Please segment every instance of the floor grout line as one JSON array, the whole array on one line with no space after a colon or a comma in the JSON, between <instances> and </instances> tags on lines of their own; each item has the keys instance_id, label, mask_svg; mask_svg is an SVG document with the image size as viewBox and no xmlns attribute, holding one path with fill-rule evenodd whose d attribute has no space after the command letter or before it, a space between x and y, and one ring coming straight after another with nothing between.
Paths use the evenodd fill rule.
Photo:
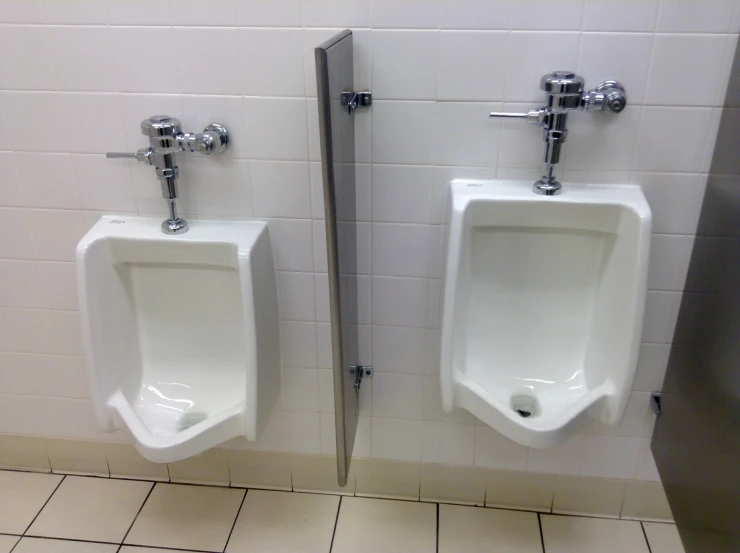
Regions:
<instances>
[{"instance_id":1,"label":"floor grout line","mask_svg":"<svg viewBox=\"0 0 740 553\"><path fill-rule=\"evenodd\" d=\"M648 551L650 553L652 553L652 549L645 529L644 524L641 520L640 522L640 526L647 545Z\"/></svg>"},{"instance_id":2,"label":"floor grout line","mask_svg":"<svg viewBox=\"0 0 740 553\"><path fill-rule=\"evenodd\" d=\"M438 502L436 505L436 553L439 553L440 527L440 505Z\"/></svg>"},{"instance_id":3,"label":"floor grout line","mask_svg":"<svg viewBox=\"0 0 740 553\"><path fill-rule=\"evenodd\" d=\"M234 521L227 537L224 547L223 551L225 552L228 547L229 542L231 538L238 520L249 490L246 489L235 516Z\"/></svg>"},{"instance_id":4,"label":"floor grout line","mask_svg":"<svg viewBox=\"0 0 740 553\"><path fill-rule=\"evenodd\" d=\"M331 539L329 553L331 553L333 549L334 542L338 525L339 516L341 508L342 502L344 496L340 495L338 504L336 517Z\"/></svg>"},{"instance_id":5,"label":"floor grout line","mask_svg":"<svg viewBox=\"0 0 740 553\"><path fill-rule=\"evenodd\" d=\"M59 488L66 479L66 475L64 475L52 492L42 506L28 525L23 532L23 536L25 536L35 521L49 502Z\"/></svg>"},{"instance_id":6,"label":"floor grout line","mask_svg":"<svg viewBox=\"0 0 740 553\"><path fill-rule=\"evenodd\" d=\"M145 498L135 516L126 532L123 537L121 541L121 547L118 548L120 550L125 542L139 515L143 509L148 500L157 484L153 483Z\"/></svg>"},{"instance_id":7,"label":"floor grout line","mask_svg":"<svg viewBox=\"0 0 740 553\"><path fill-rule=\"evenodd\" d=\"M541 513L537 513L538 524L540 535L542 551L544 553L546 553L545 546L543 529L542 528L542 522Z\"/></svg>"}]
</instances>

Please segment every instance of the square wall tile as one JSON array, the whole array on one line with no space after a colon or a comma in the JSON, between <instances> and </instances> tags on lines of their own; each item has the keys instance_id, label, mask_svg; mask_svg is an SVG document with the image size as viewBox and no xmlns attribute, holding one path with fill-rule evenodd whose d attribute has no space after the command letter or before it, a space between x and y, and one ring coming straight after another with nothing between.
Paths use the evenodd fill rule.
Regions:
<instances>
[{"instance_id":1,"label":"square wall tile","mask_svg":"<svg viewBox=\"0 0 740 553\"><path fill-rule=\"evenodd\" d=\"M587 31L601 31L650 32L654 30L659 8L660 0L643 0L632 2L625 2L621 0L586 0L582 28Z\"/></svg>"},{"instance_id":2,"label":"square wall tile","mask_svg":"<svg viewBox=\"0 0 740 553\"><path fill-rule=\"evenodd\" d=\"M230 482L229 475L229 470L227 458L227 452L225 449L213 448L202 453L177 462L167 464L171 482L178 482L196 484L215 485L228 486Z\"/></svg>"},{"instance_id":3,"label":"square wall tile","mask_svg":"<svg viewBox=\"0 0 740 553\"><path fill-rule=\"evenodd\" d=\"M658 34L655 38L646 100L646 104L693 106L711 106L715 104L716 91L705 83L717 83L722 73L726 43L726 35L688 35L674 34L666 35ZM687 81L679 77L679 73L687 71L691 73L692 79ZM664 6L678 3L682 0L664 2ZM691 66L685 66L688 59Z\"/></svg>"},{"instance_id":4,"label":"square wall tile","mask_svg":"<svg viewBox=\"0 0 740 553\"><path fill-rule=\"evenodd\" d=\"M423 425L422 421L384 418L373 416L372 421L372 456L375 458L408 461L420 461L422 454L422 437Z\"/></svg>"},{"instance_id":5,"label":"square wall tile","mask_svg":"<svg viewBox=\"0 0 740 553\"><path fill-rule=\"evenodd\" d=\"M47 439L46 444L47 452L53 473L91 475L109 477L109 471L104 448L105 444L100 442L58 439Z\"/></svg>"},{"instance_id":6,"label":"square wall tile","mask_svg":"<svg viewBox=\"0 0 740 553\"><path fill-rule=\"evenodd\" d=\"M292 455L288 453L282 453L228 449L228 457L231 485L235 487L262 488L292 491L291 473L292 467Z\"/></svg>"},{"instance_id":7,"label":"square wall tile","mask_svg":"<svg viewBox=\"0 0 740 553\"><path fill-rule=\"evenodd\" d=\"M556 480L554 475L493 470L487 472L486 507L498 507L519 509L544 512L550 512L552 505Z\"/></svg>"},{"instance_id":8,"label":"square wall tile","mask_svg":"<svg viewBox=\"0 0 740 553\"><path fill-rule=\"evenodd\" d=\"M407 553L428 553L435 550L436 540L436 506L428 503L404 502L377 499L344 497L339 512L332 551L336 553L376 553L380 551L403 551Z\"/></svg>"},{"instance_id":9,"label":"square wall tile","mask_svg":"<svg viewBox=\"0 0 740 553\"><path fill-rule=\"evenodd\" d=\"M637 143L634 167L636 171L697 172L701 169L703 145L707 137L712 112L710 108L694 108L656 107L650 106L644 108Z\"/></svg>"},{"instance_id":10,"label":"square wall tile","mask_svg":"<svg viewBox=\"0 0 740 553\"><path fill-rule=\"evenodd\" d=\"M156 485L126 538L126 544L132 544L184 549L194 549L208 551L223 551L245 494L245 490L165 484Z\"/></svg>"},{"instance_id":11,"label":"square wall tile","mask_svg":"<svg viewBox=\"0 0 740 553\"><path fill-rule=\"evenodd\" d=\"M422 461L428 463L435 463L451 465L461 465L472 466L474 459L476 429L474 425L466 424L459 424L448 422L424 421L423 426Z\"/></svg>"},{"instance_id":12,"label":"square wall tile","mask_svg":"<svg viewBox=\"0 0 740 553\"><path fill-rule=\"evenodd\" d=\"M353 495L355 488L353 463L350 467L346 485L342 487L338 482L338 478L336 456L326 455L294 455L292 461L292 482L294 491L299 491L317 493L329 493L341 495Z\"/></svg>"},{"instance_id":13,"label":"square wall tile","mask_svg":"<svg viewBox=\"0 0 740 553\"><path fill-rule=\"evenodd\" d=\"M673 522L673 516L663 487L660 482L628 482L626 485L624 501L621 513L621 518L625 519L642 520L662 522Z\"/></svg>"},{"instance_id":14,"label":"square wall tile","mask_svg":"<svg viewBox=\"0 0 740 553\"><path fill-rule=\"evenodd\" d=\"M372 271L374 275L408 277L426 277L428 269L429 255L429 225L423 225L380 223L372 223Z\"/></svg>"},{"instance_id":15,"label":"square wall tile","mask_svg":"<svg viewBox=\"0 0 740 553\"><path fill-rule=\"evenodd\" d=\"M244 99L247 125L249 129L247 147L251 159L308 161L307 103L305 98L268 98L248 97Z\"/></svg>"},{"instance_id":16,"label":"square wall tile","mask_svg":"<svg viewBox=\"0 0 740 553\"><path fill-rule=\"evenodd\" d=\"M595 551L602 553L650 553L639 523L627 521L579 517L541 515L541 526L545 550L549 553L589 553Z\"/></svg>"},{"instance_id":17,"label":"square wall tile","mask_svg":"<svg viewBox=\"0 0 740 553\"><path fill-rule=\"evenodd\" d=\"M31 526L27 535L118 543L122 542L125 536L151 489L152 483L71 476L67 476Z\"/></svg>"},{"instance_id":18,"label":"square wall tile","mask_svg":"<svg viewBox=\"0 0 740 553\"><path fill-rule=\"evenodd\" d=\"M356 485L356 495L361 496L400 499L419 500L420 464L415 462L394 461L375 459L355 459L352 463Z\"/></svg>"},{"instance_id":19,"label":"square wall tile","mask_svg":"<svg viewBox=\"0 0 740 553\"><path fill-rule=\"evenodd\" d=\"M249 28L240 28L239 33L239 51L242 52L241 57L244 82L242 92L250 96L288 96L295 97L304 96L306 92L304 77L303 37L301 29Z\"/></svg>"},{"instance_id":20,"label":"square wall tile","mask_svg":"<svg viewBox=\"0 0 740 553\"><path fill-rule=\"evenodd\" d=\"M372 315L374 324L397 326L409 326L422 327L426 326L426 302L427 280L414 278L380 277L372 277Z\"/></svg>"},{"instance_id":21,"label":"square wall tile","mask_svg":"<svg viewBox=\"0 0 740 553\"><path fill-rule=\"evenodd\" d=\"M51 471L43 438L34 436L8 435L0 435L0 467L15 468L47 472Z\"/></svg>"},{"instance_id":22,"label":"square wall tile","mask_svg":"<svg viewBox=\"0 0 740 553\"><path fill-rule=\"evenodd\" d=\"M528 448L517 443L507 438L492 428L485 425L479 424L477 428L477 434L475 446L475 466L504 470L515 470L522 471L526 469Z\"/></svg>"},{"instance_id":23,"label":"square wall tile","mask_svg":"<svg viewBox=\"0 0 740 553\"><path fill-rule=\"evenodd\" d=\"M399 30L385 31L371 30L373 61L372 85L374 97L385 100L435 100L437 89L437 59L438 31Z\"/></svg>"},{"instance_id":24,"label":"square wall tile","mask_svg":"<svg viewBox=\"0 0 740 553\"><path fill-rule=\"evenodd\" d=\"M430 223L430 207L432 184L432 167L413 166L377 165L372 166L372 217L374 222L418 223Z\"/></svg>"},{"instance_id":25,"label":"square wall tile","mask_svg":"<svg viewBox=\"0 0 740 553\"><path fill-rule=\"evenodd\" d=\"M254 207L254 214L258 217L311 218L311 206L309 168L308 162L256 161L251 161L250 166Z\"/></svg>"},{"instance_id":26,"label":"square wall tile","mask_svg":"<svg viewBox=\"0 0 740 553\"><path fill-rule=\"evenodd\" d=\"M423 165L432 163L434 139L433 135L435 114L435 102L404 102L384 101L380 100L373 103L372 114L372 154L374 163L407 164Z\"/></svg>"},{"instance_id":27,"label":"square wall tile","mask_svg":"<svg viewBox=\"0 0 740 553\"><path fill-rule=\"evenodd\" d=\"M658 32L710 33L717 32L730 32L735 2L731 0L704 0L700 3L696 3L690 0L662 0L656 28Z\"/></svg>"},{"instance_id":28,"label":"square wall tile","mask_svg":"<svg viewBox=\"0 0 740 553\"><path fill-rule=\"evenodd\" d=\"M560 514L575 514L619 518L621 510L625 487L624 481L564 476L559 476L557 479L552 512Z\"/></svg>"},{"instance_id":29,"label":"square wall tile","mask_svg":"<svg viewBox=\"0 0 740 553\"><path fill-rule=\"evenodd\" d=\"M370 0L370 27L375 28L394 28L398 29L411 28L420 28L435 29L439 27L440 17L439 0L406 0L402 3L395 0Z\"/></svg>"},{"instance_id":30,"label":"square wall tile","mask_svg":"<svg viewBox=\"0 0 740 553\"><path fill-rule=\"evenodd\" d=\"M450 102L438 102L435 109L434 161L435 165L447 165L489 167L496 167L501 135L501 120L489 118L489 111L500 111L503 104L493 104Z\"/></svg>"},{"instance_id":31,"label":"square wall tile","mask_svg":"<svg viewBox=\"0 0 740 553\"><path fill-rule=\"evenodd\" d=\"M241 1L236 2L236 7L237 25L245 27L259 26L276 27L300 27L302 23L301 16L301 0L254 0L249 2Z\"/></svg>"},{"instance_id":32,"label":"square wall tile","mask_svg":"<svg viewBox=\"0 0 740 553\"><path fill-rule=\"evenodd\" d=\"M588 476L605 478L632 479L635 473L642 441L640 438L594 435L586 437L582 471L582 476Z\"/></svg>"},{"instance_id":33,"label":"square wall tile","mask_svg":"<svg viewBox=\"0 0 740 553\"><path fill-rule=\"evenodd\" d=\"M243 73L236 68L241 67L242 57L237 28L175 27L173 35L175 44L218 44L219 55L214 57L212 48L190 48L188 56L178 56L179 80L178 92L190 94L224 94L237 95L243 93Z\"/></svg>"},{"instance_id":34,"label":"square wall tile","mask_svg":"<svg viewBox=\"0 0 740 553\"><path fill-rule=\"evenodd\" d=\"M484 508L447 505L439 505L439 553L507 553L515 551L519 553L540 553L542 549L537 514Z\"/></svg>"},{"instance_id":35,"label":"square wall tile","mask_svg":"<svg viewBox=\"0 0 740 553\"><path fill-rule=\"evenodd\" d=\"M5 471L0 471L0 533L15 534L23 534L41 509L60 483L63 477L58 475Z\"/></svg>"},{"instance_id":36,"label":"square wall tile","mask_svg":"<svg viewBox=\"0 0 740 553\"><path fill-rule=\"evenodd\" d=\"M421 473L420 496L422 501L453 503L483 506L485 498L487 470L481 468L443 465L425 463L421 464Z\"/></svg>"},{"instance_id":37,"label":"square wall tile","mask_svg":"<svg viewBox=\"0 0 740 553\"><path fill-rule=\"evenodd\" d=\"M154 463L143 458L131 443L105 443L105 450L106 458L109 468L111 477L133 479L161 481L169 481L169 476L167 464L159 463Z\"/></svg>"},{"instance_id":38,"label":"square wall tile","mask_svg":"<svg viewBox=\"0 0 740 553\"><path fill-rule=\"evenodd\" d=\"M270 550L285 551L300 551L304 553L325 553L330 550L340 498L325 495L259 490L250 490L247 494L226 549L226 553L259 553Z\"/></svg>"},{"instance_id":39,"label":"square wall tile","mask_svg":"<svg viewBox=\"0 0 740 553\"><path fill-rule=\"evenodd\" d=\"M506 57L508 33L503 31L474 33L457 31L442 31L439 36L439 70L437 92L437 100L478 101L501 101L504 97L504 77L506 69ZM481 71L482 66L487 69Z\"/></svg>"}]
</instances>

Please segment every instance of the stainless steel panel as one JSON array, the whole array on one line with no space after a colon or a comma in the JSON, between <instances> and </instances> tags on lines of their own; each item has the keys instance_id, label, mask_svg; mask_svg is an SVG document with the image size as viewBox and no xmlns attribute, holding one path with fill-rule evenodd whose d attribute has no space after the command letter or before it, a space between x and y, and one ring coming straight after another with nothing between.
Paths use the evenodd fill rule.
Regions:
<instances>
[{"instance_id":1,"label":"stainless steel panel","mask_svg":"<svg viewBox=\"0 0 740 553\"><path fill-rule=\"evenodd\" d=\"M358 396L354 387L354 375L350 373L350 367L360 365L358 342L359 319L358 315L357 238L354 125L353 117L347 107L342 105L342 93L353 91L353 39L351 31L345 30L315 49L319 116L327 241L331 322L332 359L334 375L334 389L338 476L339 486L344 486L347 480L358 420Z\"/></svg>"},{"instance_id":2,"label":"stainless steel panel","mask_svg":"<svg viewBox=\"0 0 740 553\"><path fill-rule=\"evenodd\" d=\"M736 51L735 58L706 190L661 398L661 414L658 419L652 442L654 457L687 553L715 553L740 552L740 157L740 108L740 58Z\"/></svg>"}]
</instances>

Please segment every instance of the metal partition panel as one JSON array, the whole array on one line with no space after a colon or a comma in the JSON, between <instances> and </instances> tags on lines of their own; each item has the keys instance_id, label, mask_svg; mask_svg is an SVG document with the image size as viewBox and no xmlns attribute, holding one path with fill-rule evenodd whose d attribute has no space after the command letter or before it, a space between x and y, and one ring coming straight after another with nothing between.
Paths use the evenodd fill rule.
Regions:
<instances>
[{"instance_id":1,"label":"metal partition panel","mask_svg":"<svg viewBox=\"0 0 740 553\"><path fill-rule=\"evenodd\" d=\"M661 397L661 413L657 421L652 442L654 456L686 553L740 553L740 153L740 48L735 55L702 207Z\"/></svg>"},{"instance_id":2,"label":"metal partition panel","mask_svg":"<svg viewBox=\"0 0 740 553\"><path fill-rule=\"evenodd\" d=\"M358 328L357 227L356 208L354 124L351 112L342 101L342 93L353 91L353 39L351 31L345 30L315 49L318 92L318 100L327 241L331 323L332 358L334 375L334 389L338 479L340 486L346 485L358 418L358 394L355 388L355 373L352 367L359 367Z\"/></svg>"}]
</instances>

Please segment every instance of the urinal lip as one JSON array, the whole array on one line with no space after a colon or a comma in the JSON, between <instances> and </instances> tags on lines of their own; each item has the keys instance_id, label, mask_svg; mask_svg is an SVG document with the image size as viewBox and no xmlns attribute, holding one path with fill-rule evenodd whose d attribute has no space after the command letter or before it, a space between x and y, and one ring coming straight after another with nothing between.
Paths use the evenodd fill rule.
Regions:
<instances>
[{"instance_id":1,"label":"urinal lip","mask_svg":"<svg viewBox=\"0 0 740 553\"><path fill-rule=\"evenodd\" d=\"M630 209L642 220L652 221L652 213L640 186L636 184L566 183L561 194L553 196L533 194L530 181L505 180L453 179L450 184L452 199L452 212L450 216L452 220L460 216L472 202L483 201L538 203L597 205L618 205Z\"/></svg>"}]
</instances>

